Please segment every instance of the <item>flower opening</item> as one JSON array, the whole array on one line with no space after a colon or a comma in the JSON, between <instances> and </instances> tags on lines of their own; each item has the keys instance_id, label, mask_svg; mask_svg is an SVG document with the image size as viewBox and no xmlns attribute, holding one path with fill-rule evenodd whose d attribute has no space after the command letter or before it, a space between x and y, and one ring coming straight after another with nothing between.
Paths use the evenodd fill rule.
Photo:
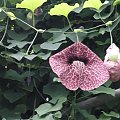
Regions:
<instances>
[{"instance_id":1,"label":"flower opening","mask_svg":"<svg viewBox=\"0 0 120 120\"><path fill-rule=\"evenodd\" d=\"M108 71L104 65L103 61L94 53L86 46L79 42L78 42L66 48L60 52L50 57L49 62L52 69L54 73L56 73L61 80L62 84L67 88L71 90L76 90L79 88L81 88L83 90L91 90L96 88L103 84L109 79L109 75Z\"/></svg>"}]
</instances>

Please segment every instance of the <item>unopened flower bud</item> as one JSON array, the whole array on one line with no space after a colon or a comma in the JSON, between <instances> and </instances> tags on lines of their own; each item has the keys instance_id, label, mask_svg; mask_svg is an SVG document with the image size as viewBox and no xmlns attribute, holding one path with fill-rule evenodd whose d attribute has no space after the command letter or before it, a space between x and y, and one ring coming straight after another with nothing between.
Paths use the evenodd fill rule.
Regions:
<instances>
[{"instance_id":1,"label":"unopened flower bud","mask_svg":"<svg viewBox=\"0 0 120 120\"><path fill-rule=\"evenodd\" d=\"M105 57L104 64L108 70L110 75L110 79L114 82L118 81L120 78L120 52L118 47L113 43L113 44L109 46L109 47L106 51L106 56Z\"/></svg>"},{"instance_id":2,"label":"unopened flower bud","mask_svg":"<svg viewBox=\"0 0 120 120\"><path fill-rule=\"evenodd\" d=\"M118 47L113 43L113 44L109 46L109 47L106 51L105 61L109 61L108 60L110 61L117 62L119 59L120 61L120 52Z\"/></svg>"}]
</instances>

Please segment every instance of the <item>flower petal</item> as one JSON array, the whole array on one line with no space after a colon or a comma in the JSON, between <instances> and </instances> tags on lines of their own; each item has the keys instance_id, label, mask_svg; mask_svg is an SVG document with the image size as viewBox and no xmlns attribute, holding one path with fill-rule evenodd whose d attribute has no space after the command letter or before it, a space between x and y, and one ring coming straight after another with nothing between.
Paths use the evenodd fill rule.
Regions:
<instances>
[{"instance_id":1,"label":"flower petal","mask_svg":"<svg viewBox=\"0 0 120 120\"><path fill-rule=\"evenodd\" d=\"M79 42L78 42L66 48L60 52L50 57L49 62L51 67L53 71L54 72L60 77L62 84L67 88L71 90L75 90L79 87L83 90L91 90L98 87L106 82L109 78L109 74L101 59L86 46Z\"/></svg>"},{"instance_id":2,"label":"flower petal","mask_svg":"<svg viewBox=\"0 0 120 120\"><path fill-rule=\"evenodd\" d=\"M63 85L70 90L77 90L79 86L79 83L80 77L83 73L84 69L85 66L83 62L78 61L74 61L76 62L72 62L74 63L70 65L66 71L61 74L59 75L61 76L59 76Z\"/></svg>"},{"instance_id":3,"label":"flower petal","mask_svg":"<svg viewBox=\"0 0 120 120\"><path fill-rule=\"evenodd\" d=\"M83 71L83 75L82 77L83 81L79 81L79 87L83 90L92 90L96 88L97 88L103 84L109 79L109 75L108 71L104 65L103 66L103 61L96 56L92 61L92 63L88 64L85 68L84 73Z\"/></svg>"},{"instance_id":4,"label":"flower petal","mask_svg":"<svg viewBox=\"0 0 120 120\"><path fill-rule=\"evenodd\" d=\"M112 80L114 82L118 81L119 79L120 81L120 61L116 62L111 61L108 61L104 62L104 63L108 70L110 75L110 80Z\"/></svg>"}]
</instances>

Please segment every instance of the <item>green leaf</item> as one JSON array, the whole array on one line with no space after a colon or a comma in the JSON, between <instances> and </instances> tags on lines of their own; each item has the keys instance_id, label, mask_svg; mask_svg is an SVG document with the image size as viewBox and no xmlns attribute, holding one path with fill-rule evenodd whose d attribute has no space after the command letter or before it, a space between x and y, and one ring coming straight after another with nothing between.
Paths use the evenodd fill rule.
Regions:
<instances>
[{"instance_id":1,"label":"green leaf","mask_svg":"<svg viewBox=\"0 0 120 120\"><path fill-rule=\"evenodd\" d=\"M18 104L15 108L11 109L5 108L0 110L0 115L5 118L7 119L5 120L17 120L21 118L21 114L26 112L26 108L27 109L25 105L23 104Z\"/></svg>"},{"instance_id":2,"label":"green leaf","mask_svg":"<svg viewBox=\"0 0 120 120\"><path fill-rule=\"evenodd\" d=\"M66 43L66 41L61 42L57 43L53 43L50 41L46 42L45 42L40 45L40 46L42 49L53 50L57 50L60 46L62 43Z\"/></svg>"},{"instance_id":3,"label":"green leaf","mask_svg":"<svg viewBox=\"0 0 120 120\"><path fill-rule=\"evenodd\" d=\"M37 56L42 59L45 60L46 60L50 57L51 53L52 52L44 53L40 52L42 53L38 53Z\"/></svg>"},{"instance_id":4,"label":"green leaf","mask_svg":"<svg viewBox=\"0 0 120 120\"><path fill-rule=\"evenodd\" d=\"M26 55L23 57L29 60L33 60L36 56L37 58L37 55L32 54L34 55Z\"/></svg>"},{"instance_id":5,"label":"green leaf","mask_svg":"<svg viewBox=\"0 0 120 120\"><path fill-rule=\"evenodd\" d=\"M34 115L31 119L30 117L30 120L39 120L40 118L38 114Z\"/></svg>"},{"instance_id":6,"label":"green leaf","mask_svg":"<svg viewBox=\"0 0 120 120\"><path fill-rule=\"evenodd\" d=\"M104 115L109 117L120 118L120 115L117 113L113 111L112 110L109 114L104 112L105 111L102 111Z\"/></svg>"},{"instance_id":7,"label":"green leaf","mask_svg":"<svg viewBox=\"0 0 120 120\"><path fill-rule=\"evenodd\" d=\"M9 16L11 20L15 20L16 18L16 16L11 12L6 12L8 16Z\"/></svg>"},{"instance_id":8,"label":"green leaf","mask_svg":"<svg viewBox=\"0 0 120 120\"><path fill-rule=\"evenodd\" d=\"M90 91L91 92L94 94L98 94L102 93L109 94L113 96L115 96L115 90L111 88L107 88L107 87L102 86L94 90Z\"/></svg>"},{"instance_id":9,"label":"green leaf","mask_svg":"<svg viewBox=\"0 0 120 120\"><path fill-rule=\"evenodd\" d=\"M85 1L85 2L83 6L83 8L93 8L99 10L102 5L103 5L101 1L99 0L89 0Z\"/></svg>"},{"instance_id":10,"label":"green leaf","mask_svg":"<svg viewBox=\"0 0 120 120\"><path fill-rule=\"evenodd\" d=\"M41 6L41 5L47 1L48 0L23 0L20 4L18 3L16 4L16 8L25 8L31 10L33 13L35 10L36 9Z\"/></svg>"},{"instance_id":11,"label":"green leaf","mask_svg":"<svg viewBox=\"0 0 120 120\"><path fill-rule=\"evenodd\" d=\"M95 41L95 43L101 46L105 45L110 44L110 39L106 39L103 43L103 41Z\"/></svg>"},{"instance_id":12,"label":"green leaf","mask_svg":"<svg viewBox=\"0 0 120 120\"><path fill-rule=\"evenodd\" d=\"M80 42L81 42L87 37L87 33L81 32L77 32L79 33L70 33L66 34L66 38L67 37L74 42L77 42L77 35Z\"/></svg>"},{"instance_id":13,"label":"green leaf","mask_svg":"<svg viewBox=\"0 0 120 120\"><path fill-rule=\"evenodd\" d=\"M24 96L25 96L25 93L23 92L19 92L11 90L8 90L4 92L4 97L11 103L15 102Z\"/></svg>"},{"instance_id":14,"label":"green leaf","mask_svg":"<svg viewBox=\"0 0 120 120\"><path fill-rule=\"evenodd\" d=\"M41 50L40 45L41 44L35 44L37 45L33 45L32 48L33 52L36 53L37 53Z\"/></svg>"},{"instance_id":15,"label":"green leaf","mask_svg":"<svg viewBox=\"0 0 120 120\"><path fill-rule=\"evenodd\" d=\"M80 6L72 10L73 11L77 13L80 13L81 12L83 8L81 4Z\"/></svg>"},{"instance_id":16,"label":"green leaf","mask_svg":"<svg viewBox=\"0 0 120 120\"><path fill-rule=\"evenodd\" d=\"M74 9L80 6L79 5L77 2L74 6L71 6L66 3L60 3L62 4L55 5L53 9L52 7L48 13L52 16L53 15L61 16L62 15L66 17L67 18L68 18L68 14Z\"/></svg>"},{"instance_id":17,"label":"green leaf","mask_svg":"<svg viewBox=\"0 0 120 120\"><path fill-rule=\"evenodd\" d=\"M111 79L110 81L109 79L104 85L104 86L109 87L112 83Z\"/></svg>"},{"instance_id":18,"label":"green leaf","mask_svg":"<svg viewBox=\"0 0 120 120\"><path fill-rule=\"evenodd\" d=\"M9 49L10 49L16 46L19 48L22 48L26 45L31 43L26 41L23 41L19 42L21 41L11 40L7 40L8 43L12 43L8 46L6 47Z\"/></svg>"},{"instance_id":19,"label":"green leaf","mask_svg":"<svg viewBox=\"0 0 120 120\"><path fill-rule=\"evenodd\" d=\"M61 118L62 117L62 113L59 111L55 113L54 116L56 118Z\"/></svg>"},{"instance_id":20,"label":"green leaf","mask_svg":"<svg viewBox=\"0 0 120 120\"><path fill-rule=\"evenodd\" d=\"M111 120L111 117L107 116L106 116L102 114L102 116L101 114L98 120Z\"/></svg>"},{"instance_id":21,"label":"green leaf","mask_svg":"<svg viewBox=\"0 0 120 120\"><path fill-rule=\"evenodd\" d=\"M9 2L13 5L15 5L17 3L23 1L21 0L9 0Z\"/></svg>"},{"instance_id":22,"label":"green leaf","mask_svg":"<svg viewBox=\"0 0 120 120\"><path fill-rule=\"evenodd\" d=\"M41 118L36 120L56 120L53 118L53 114L48 114L48 115L44 117L39 117Z\"/></svg>"},{"instance_id":23,"label":"green leaf","mask_svg":"<svg viewBox=\"0 0 120 120\"><path fill-rule=\"evenodd\" d=\"M110 17L114 10L114 7L113 6L110 6L110 10L106 12L102 12L102 14L101 14L101 18L100 18L99 13L96 13L93 17L97 20L102 18L102 19L107 19L108 17ZM108 7L108 5L106 5L106 7L102 9L103 6L105 6L105 5L102 6L99 11L105 10L106 7ZM102 9L102 10L101 10Z\"/></svg>"},{"instance_id":24,"label":"green leaf","mask_svg":"<svg viewBox=\"0 0 120 120\"><path fill-rule=\"evenodd\" d=\"M44 115L48 113L56 111L61 110L62 106L62 104L66 101L64 97L63 99L62 96L57 102L55 105L51 105L50 103L45 103L41 105L35 110L38 114L40 116Z\"/></svg>"},{"instance_id":25,"label":"green leaf","mask_svg":"<svg viewBox=\"0 0 120 120\"><path fill-rule=\"evenodd\" d=\"M50 95L52 97L52 101L51 99L50 102L55 103L61 98L63 98L65 99L63 100L67 100L68 91L64 88L65 87L59 84L51 84L53 85L49 84L45 86L43 90L45 94ZM65 102L66 101L64 101L64 102Z\"/></svg>"},{"instance_id":26,"label":"green leaf","mask_svg":"<svg viewBox=\"0 0 120 120\"><path fill-rule=\"evenodd\" d=\"M42 77L50 71L45 67L46 68L42 67L44 68L41 67L39 73L40 77Z\"/></svg>"},{"instance_id":27,"label":"green leaf","mask_svg":"<svg viewBox=\"0 0 120 120\"><path fill-rule=\"evenodd\" d=\"M106 30L105 28L101 27L99 31L100 34L104 35Z\"/></svg>"},{"instance_id":28,"label":"green leaf","mask_svg":"<svg viewBox=\"0 0 120 120\"><path fill-rule=\"evenodd\" d=\"M120 0L115 0L113 4L114 6L119 5L120 5Z\"/></svg>"},{"instance_id":29,"label":"green leaf","mask_svg":"<svg viewBox=\"0 0 120 120\"><path fill-rule=\"evenodd\" d=\"M13 54L15 53L8 54L9 56L14 58L19 61L27 54L20 52L19 52L17 53Z\"/></svg>"},{"instance_id":30,"label":"green leaf","mask_svg":"<svg viewBox=\"0 0 120 120\"><path fill-rule=\"evenodd\" d=\"M45 103L41 105L35 110L37 112L39 116L41 116L49 112L50 112L50 110L52 107L53 106L49 103Z\"/></svg>"},{"instance_id":31,"label":"green leaf","mask_svg":"<svg viewBox=\"0 0 120 120\"><path fill-rule=\"evenodd\" d=\"M8 30L7 33L9 37L16 41L21 41L26 39L29 35L33 33L33 31L26 31L20 32L18 33L13 30Z\"/></svg>"},{"instance_id":32,"label":"green leaf","mask_svg":"<svg viewBox=\"0 0 120 120\"><path fill-rule=\"evenodd\" d=\"M58 33L53 33L53 41L51 42L58 42L66 39L66 37L64 33L62 32Z\"/></svg>"},{"instance_id":33,"label":"green leaf","mask_svg":"<svg viewBox=\"0 0 120 120\"><path fill-rule=\"evenodd\" d=\"M23 81L23 80L22 76L15 71L11 69L10 69L5 73L4 78L7 79L19 81Z\"/></svg>"}]
</instances>

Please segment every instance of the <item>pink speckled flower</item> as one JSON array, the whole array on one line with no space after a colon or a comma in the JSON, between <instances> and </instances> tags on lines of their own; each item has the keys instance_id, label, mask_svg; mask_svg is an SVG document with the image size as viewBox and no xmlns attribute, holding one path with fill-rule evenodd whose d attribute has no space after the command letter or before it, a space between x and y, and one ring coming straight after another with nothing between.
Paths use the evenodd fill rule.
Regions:
<instances>
[{"instance_id":1,"label":"pink speckled flower","mask_svg":"<svg viewBox=\"0 0 120 120\"><path fill-rule=\"evenodd\" d=\"M112 43L106 51L106 55L105 58L104 63L108 70L110 75L110 79L114 82L118 81L120 78L120 52L118 47L113 43L113 45Z\"/></svg>"},{"instance_id":2,"label":"pink speckled flower","mask_svg":"<svg viewBox=\"0 0 120 120\"><path fill-rule=\"evenodd\" d=\"M109 75L108 71L104 65L102 60L86 46L81 43L78 42L66 48L60 52L50 57L49 62L52 69L54 73L56 73L61 80L62 84L67 88L71 90L76 90L79 88L81 88L83 90L91 90L96 88L103 84L109 79Z\"/></svg>"}]
</instances>

